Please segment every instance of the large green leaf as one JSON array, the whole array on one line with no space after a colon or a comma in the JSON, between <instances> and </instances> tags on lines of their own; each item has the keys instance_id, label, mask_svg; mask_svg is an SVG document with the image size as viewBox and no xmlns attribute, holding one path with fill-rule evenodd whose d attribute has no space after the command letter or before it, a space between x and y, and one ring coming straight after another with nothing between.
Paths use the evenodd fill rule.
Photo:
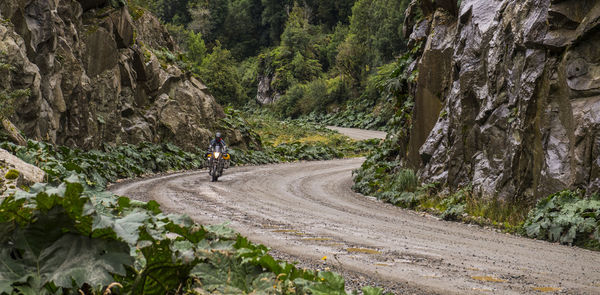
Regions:
<instances>
[{"instance_id":1,"label":"large green leaf","mask_svg":"<svg viewBox=\"0 0 600 295\"><path fill-rule=\"evenodd\" d=\"M15 257L10 255L10 251L6 249L0 252L0 291L5 290L11 284L28 282L34 291L39 292L45 289L48 283L52 283L56 286L66 288L79 287L86 283L94 287L105 286L113 281L113 274L125 275L124 264L129 264L133 261L129 255L128 247L122 242L101 240L73 234L64 234L57 240L43 248L34 243L41 239L29 236L29 232L21 231L17 233L17 242L14 251L19 251L22 257Z\"/></svg>"},{"instance_id":2,"label":"large green leaf","mask_svg":"<svg viewBox=\"0 0 600 295\"><path fill-rule=\"evenodd\" d=\"M144 294L148 295L157 294L165 294L177 287L186 280L191 269L196 264L192 263L184 264L176 259L171 248L171 240L155 241L150 245L141 249L141 251L145 259L145 264L143 268L136 277L132 287L132 294ZM149 234L142 230L142 235L143 239L149 239Z\"/></svg>"},{"instance_id":3,"label":"large green leaf","mask_svg":"<svg viewBox=\"0 0 600 295\"><path fill-rule=\"evenodd\" d=\"M311 291L315 295L343 295L347 294L345 291L345 283L343 277L334 273L330 272L322 272L318 274L319 283L307 286L307 289Z\"/></svg>"},{"instance_id":4,"label":"large green leaf","mask_svg":"<svg viewBox=\"0 0 600 295\"><path fill-rule=\"evenodd\" d=\"M17 283L22 283L26 282L26 278L22 275L26 272L23 265L19 263L13 259L6 259L11 257L12 249L6 248L2 248L0 251L0 294L6 293L10 294L13 289L12 284Z\"/></svg>"},{"instance_id":5,"label":"large green leaf","mask_svg":"<svg viewBox=\"0 0 600 295\"><path fill-rule=\"evenodd\" d=\"M95 216L92 228L95 234L102 235L104 232L100 230L109 229L113 231L119 239L131 245L135 245L139 238L139 228L143 226L150 217L145 211L137 210L121 218L118 218L114 216L99 214Z\"/></svg>"},{"instance_id":6,"label":"large green leaf","mask_svg":"<svg viewBox=\"0 0 600 295\"><path fill-rule=\"evenodd\" d=\"M4 290L14 283L22 284L39 293L50 283L58 287L68 288L81 286L85 283L95 287L105 285L113 281L112 274L125 275L124 264L131 264L133 260L129 254L129 248L122 242L97 239L91 238L73 233L75 226L62 207L54 207L46 213L37 216L37 221L25 227L16 229L12 234L13 245L3 244L4 250L0 254L0 261L4 262L0 266L0 287Z\"/></svg>"}]
</instances>

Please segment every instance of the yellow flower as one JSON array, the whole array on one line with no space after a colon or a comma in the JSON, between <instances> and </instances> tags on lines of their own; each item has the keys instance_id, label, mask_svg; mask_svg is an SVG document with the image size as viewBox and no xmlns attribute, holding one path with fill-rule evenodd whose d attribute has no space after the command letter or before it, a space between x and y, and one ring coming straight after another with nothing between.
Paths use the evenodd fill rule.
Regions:
<instances>
[{"instance_id":1,"label":"yellow flower","mask_svg":"<svg viewBox=\"0 0 600 295\"><path fill-rule=\"evenodd\" d=\"M327 256L323 256L321 260L327 260Z\"/></svg>"}]
</instances>

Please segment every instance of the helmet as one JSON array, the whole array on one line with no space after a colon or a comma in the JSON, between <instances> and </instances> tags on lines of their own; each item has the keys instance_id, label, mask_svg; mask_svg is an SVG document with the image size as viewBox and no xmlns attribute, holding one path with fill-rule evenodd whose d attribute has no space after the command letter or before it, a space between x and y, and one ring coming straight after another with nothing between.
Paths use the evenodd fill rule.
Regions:
<instances>
[{"instance_id":1,"label":"helmet","mask_svg":"<svg viewBox=\"0 0 600 295\"><path fill-rule=\"evenodd\" d=\"M223 135L219 132L216 132L215 137L216 138L221 138L222 136Z\"/></svg>"}]
</instances>

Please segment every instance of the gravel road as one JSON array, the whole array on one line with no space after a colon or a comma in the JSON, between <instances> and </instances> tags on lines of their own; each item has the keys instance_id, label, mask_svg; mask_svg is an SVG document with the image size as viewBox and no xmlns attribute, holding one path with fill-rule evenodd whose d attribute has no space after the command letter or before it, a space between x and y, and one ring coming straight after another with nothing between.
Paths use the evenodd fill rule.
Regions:
<instances>
[{"instance_id":1,"label":"gravel road","mask_svg":"<svg viewBox=\"0 0 600 295\"><path fill-rule=\"evenodd\" d=\"M375 138L380 139L386 139L386 132L381 131L367 130L352 128L348 128L332 126L327 126L328 129L334 130L356 140L363 140Z\"/></svg>"},{"instance_id":2,"label":"gravel road","mask_svg":"<svg viewBox=\"0 0 600 295\"><path fill-rule=\"evenodd\" d=\"M560 294L600 294L600 253L501 233L477 226L443 221L433 216L402 209L353 192L351 174L365 159L353 159L230 168L217 183L211 183L206 171L187 172L121 183L111 187L112 192L143 200L156 199L165 211L189 214L199 223L214 224L229 222L232 227L255 242L264 244L273 249L276 257L299 261L301 266L324 269L329 268L343 273L353 288L365 284L377 284L396 294L535 294L543 291Z\"/></svg>"}]
</instances>

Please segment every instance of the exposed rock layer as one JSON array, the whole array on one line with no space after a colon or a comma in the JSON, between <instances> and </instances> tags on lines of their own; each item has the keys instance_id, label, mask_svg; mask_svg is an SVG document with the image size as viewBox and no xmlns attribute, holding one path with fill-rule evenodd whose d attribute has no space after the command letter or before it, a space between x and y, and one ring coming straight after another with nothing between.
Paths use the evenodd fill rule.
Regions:
<instances>
[{"instance_id":1,"label":"exposed rock layer","mask_svg":"<svg viewBox=\"0 0 600 295\"><path fill-rule=\"evenodd\" d=\"M413 88L416 100L414 126L409 147L409 163L418 170L423 182L438 182L454 189L472 183L475 192L483 196L511 197L532 199L567 188L583 188L596 193L600 187L600 0L463 0L457 9L442 3L455 1L414 1L408 11L407 23L414 26L404 33L410 35L413 43L424 41L423 53L418 63L419 76ZM424 18L416 19L418 7L423 12Z\"/></svg>"},{"instance_id":2,"label":"exposed rock layer","mask_svg":"<svg viewBox=\"0 0 600 295\"><path fill-rule=\"evenodd\" d=\"M0 69L0 86L4 89L31 89L31 97L18 102L16 115L12 119L29 137L66 145L93 148L106 143L136 143L144 141L156 142L169 141L189 149L198 146L205 147L213 130L224 113L202 83L173 64L158 58L155 52L163 49L175 51L176 46L167 32L152 14L136 10L136 18L132 17L127 7L113 8L107 0L85 1L85 10L77 0L48 1L44 0L0 0L0 58L11 67ZM234 143L242 140L239 135L228 139Z\"/></svg>"}]
</instances>

